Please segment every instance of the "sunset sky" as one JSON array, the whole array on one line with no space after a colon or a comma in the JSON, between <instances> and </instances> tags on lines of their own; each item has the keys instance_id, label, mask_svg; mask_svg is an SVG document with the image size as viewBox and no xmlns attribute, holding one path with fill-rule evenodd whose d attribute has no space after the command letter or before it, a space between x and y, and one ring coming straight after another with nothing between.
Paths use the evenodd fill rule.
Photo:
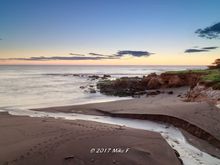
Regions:
<instances>
[{"instance_id":1,"label":"sunset sky","mask_svg":"<svg viewBox=\"0 0 220 165\"><path fill-rule=\"evenodd\" d=\"M216 58L220 58L220 41L219 37L220 33L220 1L218 0L158 0L0 0L0 64L55 64L110 65L206 65L212 63Z\"/></svg>"}]
</instances>

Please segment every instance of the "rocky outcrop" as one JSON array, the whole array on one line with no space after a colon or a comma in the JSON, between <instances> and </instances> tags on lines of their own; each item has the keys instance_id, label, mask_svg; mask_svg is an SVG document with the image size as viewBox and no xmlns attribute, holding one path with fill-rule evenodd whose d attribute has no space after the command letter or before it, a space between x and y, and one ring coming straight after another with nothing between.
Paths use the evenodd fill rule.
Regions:
<instances>
[{"instance_id":1,"label":"rocky outcrop","mask_svg":"<svg viewBox=\"0 0 220 165\"><path fill-rule=\"evenodd\" d=\"M196 73L192 73L188 72L190 73L181 73L177 74L169 73L162 73L160 76L163 82L165 87L175 87L186 86L190 86L192 88L200 81L201 77L203 74Z\"/></svg>"},{"instance_id":2,"label":"rocky outcrop","mask_svg":"<svg viewBox=\"0 0 220 165\"><path fill-rule=\"evenodd\" d=\"M142 85L141 80L141 78L136 77L132 78L124 77L114 80L108 80L100 81L97 83L97 87L100 91L100 92L105 94L107 95L124 96L130 96L135 95L136 92L138 92L146 90L146 86Z\"/></svg>"},{"instance_id":3,"label":"rocky outcrop","mask_svg":"<svg viewBox=\"0 0 220 165\"><path fill-rule=\"evenodd\" d=\"M188 85L184 83L186 82L185 81L181 79L178 75L174 75L173 77L169 79L168 84L169 87L177 87L185 85Z\"/></svg>"},{"instance_id":4,"label":"rocky outcrop","mask_svg":"<svg viewBox=\"0 0 220 165\"><path fill-rule=\"evenodd\" d=\"M157 77L153 77L150 79L149 80L146 87L148 89L159 89L162 85L162 84L159 78Z\"/></svg>"},{"instance_id":5,"label":"rocky outcrop","mask_svg":"<svg viewBox=\"0 0 220 165\"><path fill-rule=\"evenodd\" d=\"M90 78L92 80L96 80L100 78L100 76L98 75L91 75L87 77Z\"/></svg>"},{"instance_id":6,"label":"rocky outcrop","mask_svg":"<svg viewBox=\"0 0 220 165\"><path fill-rule=\"evenodd\" d=\"M111 78L111 75L104 74L103 76L95 75L90 75L87 77L91 80L105 79Z\"/></svg>"},{"instance_id":7,"label":"rocky outcrop","mask_svg":"<svg viewBox=\"0 0 220 165\"><path fill-rule=\"evenodd\" d=\"M186 101L205 101L216 104L220 104L220 90L215 90L211 87L208 87L202 84L198 83L194 88L190 89L190 92L189 90L186 96Z\"/></svg>"},{"instance_id":8,"label":"rocky outcrop","mask_svg":"<svg viewBox=\"0 0 220 165\"><path fill-rule=\"evenodd\" d=\"M111 75L104 74L102 77L102 79L106 79L111 78Z\"/></svg>"},{"instance_id":9,"label":"rocky outcrop","mask_svg":"<svg viewBox=\"0 0 220 165\"><path fill-rule=\"evenodd\" d=\"M141 95L156 95L162 93L162 89L167 88L180 87L185 86L189 86L190 90L186 93L185 101L205 101L216 104L220 104L220 90L216 90L215 85L209 83L202 80L203 73L195 73L190 71L185 73L163 73L160 75L153 73L148 75L141 78L137 77L124 77L114 80L104 80L98 82L97 87L101 92L107 95L124 96L130 96L138 98ZM172 94L173 92L171 91L167 94ZM153 89L155 91L149 91Z\"/></svg>"},{"instance_id":10,"label":"rocky outcrop","mask_svg":"<svg viewBox=\"0 0 220 165\"><path fill-rule=\"evenodd\" d=\"M138 94L139 93L145 94L148 90L155 89L168 88L185 86L189 86L192 88L199 82L201 75L201 74L190 73L184 74L163 73L160 75L155 74L157 73L153 73L146 76L141 77L143 78L135 77L130 78L128 77L124 77L114 80L100 81L97 83L97 87L100 91L100 92L108 95L125 96L133 96Z\"/></svg>"},{"instance_id":11,"label":"rocky outcrop","mask_svg":"<svg viewBox=\"0 0 220 165\"><path fill-rule=\"evenodd\" d=\"M83 85L82 84L79 88L83 90L84 92L93 94L97 92L97 86L93 83L95 83L99 80L107 80L112 77L111 76L111 75L104 74L103 76L99 75L93 75L81 74L81 75L80 74L76 75L73 76L84 77L86 76L88 79L89 81L90 79L90 84Z\"/></svg>"}]
</instances>

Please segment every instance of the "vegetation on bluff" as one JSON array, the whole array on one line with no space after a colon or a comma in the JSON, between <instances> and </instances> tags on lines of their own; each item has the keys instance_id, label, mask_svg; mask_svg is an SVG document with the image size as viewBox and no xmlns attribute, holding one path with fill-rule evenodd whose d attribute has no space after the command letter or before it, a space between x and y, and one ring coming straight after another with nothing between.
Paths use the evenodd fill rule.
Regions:
<instances>
[{"instance_id":1,"label":"vegetation on bluff","mask_svg":"<svg viewBox=\"0 0 220 165\"><path fill-rule=\"evenodd\" d=\"M216 59L213 64L214 65L208 66L208 69L192 70L175 71L169 71L165 73L172 74L188 74L190 73L199 74L203 75L201 77L200 83L202 83L208 86L214 87L212 88L215 89L220 89L220 59Z\"/></svg>"}]
</instances>

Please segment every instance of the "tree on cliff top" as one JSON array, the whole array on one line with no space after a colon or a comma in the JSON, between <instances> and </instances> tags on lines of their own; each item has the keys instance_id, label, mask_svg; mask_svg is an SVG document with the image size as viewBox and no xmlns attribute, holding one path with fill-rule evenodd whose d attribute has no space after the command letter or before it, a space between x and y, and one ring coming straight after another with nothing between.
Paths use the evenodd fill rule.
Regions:
<instances>
[{"instance_id":1,"label":"tree on cliff top","mask_svg":"<svg viewBox=\"0 0 220 165\"><path fill-rule=\"evenodd\" d=\"M220 59L216 59L212 64L214 65L209 66L208 65L209 69L220 69Z\"/></svg>"},{"instance_id":2,"label":"tree on cliff top","mask_svg":"<svg viewBox=\"0 0 220 165\"><path fill-rule=\"evenodd\" d=\"M220 68L220 59L216 59L214 63L212 64L214 64L216 68Z\"/></svg>"}]
</instances>

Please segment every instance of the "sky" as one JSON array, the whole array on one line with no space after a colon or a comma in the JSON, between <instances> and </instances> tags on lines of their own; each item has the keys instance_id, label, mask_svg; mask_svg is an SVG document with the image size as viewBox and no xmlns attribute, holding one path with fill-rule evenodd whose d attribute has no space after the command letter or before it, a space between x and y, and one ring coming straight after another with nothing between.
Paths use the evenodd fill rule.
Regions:
<instances>
[{"instance_id":1,"label":"sky","mask_svg":"<svg viewBox=\"0 0 220 165\"><path fill-rule=\"evenodd\" d=\"M220 12L219 8L220 4L219 0L159 0L0 0L0 64L55 64L94 65L207 65L213 62L216 58L220 58Z\"/></svg>"}]
</instances>

